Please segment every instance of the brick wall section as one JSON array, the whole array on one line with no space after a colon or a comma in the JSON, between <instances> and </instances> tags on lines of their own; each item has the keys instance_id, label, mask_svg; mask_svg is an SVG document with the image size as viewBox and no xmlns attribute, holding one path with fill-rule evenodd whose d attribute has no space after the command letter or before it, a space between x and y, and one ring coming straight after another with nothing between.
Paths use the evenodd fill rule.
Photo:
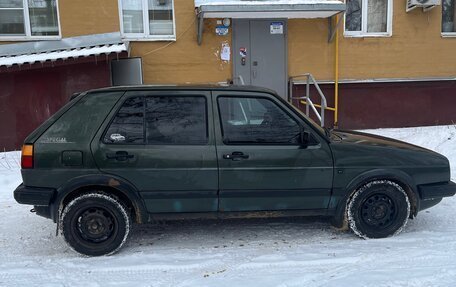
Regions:
<instances>
[{"instance_id":1,"label":"brick wall section","mask_svg":"<svg viewBox=\"0 0 456 287\"><path fill-rule=\"evenodd\" d=\"M340 84L339 89L339 128L348 129L356 129L402 127L456 124L456 81L430 81L424 82L366 83ZM320 86L328 100L328 106L334 107L334 84L325 84ZM326 111L326 126L332 126L334 117L333 111ZM295 93L305 95L305 85L295 86ZM313 101L319 103L315 89L311 91ZM305 110L305 105L300 105L301 110Z\"/></svg>"}]
</instances>

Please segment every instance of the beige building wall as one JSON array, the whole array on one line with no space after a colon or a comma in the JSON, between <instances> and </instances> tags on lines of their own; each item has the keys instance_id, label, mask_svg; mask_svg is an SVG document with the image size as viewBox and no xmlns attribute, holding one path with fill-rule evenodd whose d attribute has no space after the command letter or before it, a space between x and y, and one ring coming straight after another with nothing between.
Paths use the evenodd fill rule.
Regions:
<instances>
[{"instance_id":1,"label":"beige building wall","mask_svg":"<svg viewBox=\"0 0 456 287\"><path fill-rule=\"evenodd\" d=\"M176 32L177 40L173 42L165 41L139 41L130 43L131 57L142 57L144 81L146 83L195 83L226 82L231 76L231 63L220 61L220 51L223 43L231 44L231 34L224 36L215 36L216 21L211 19L205 20L203 43L199 47L196 38L196 19L193 0L174 0ZM59 0L62 36L66 37L120 31L118 0L103 0L91 1L89 6L86 0Z\"/></svg>"},{"instance_id":2,"label":"beige building wall","mask_svg":"<svg viewBox=\"0 0 456 287\"><path fill-rule=\"evenodd\" d=\"M288 21L288 70L289 76L294 76L305 73L312 73L318 79L325 79L329 80L334 78L334 73L335 43L328 43L328 19L296 19Z\"/></svg>"},{"instance_id":3,"label":"beige building wall","mask_svg":"<svg viewBox=\"0 0 456 287\"><path fill-rule=\"evenodd\" d=\"M439 77L456 77L456 38L442 38L441 31L442 7L438 6L425 14L420 7L408 13L404 9L406 0L394 0L393 15L393 36L388 38L343 38L340 43L340 78L349 79L392 78L416 78Z\"/></svg>"},{"instance_id":4,"label":"beige building wall","mask_svg":"<svg viewBox=\"0 0 456 287\"><path fill-rule=\"evenodd\" d=\"M394 0L392 37L353 38L343 37L343 24L340 28L339 38L340 78L345 79L411 78L456 77L456 38L442 38L441 33L441 5L424 14L420 8L408 13L405 12L405 0ZM131 42L131 57L143 57L144 83L206 83L224 82L232 78L232 62L224 62L220 60L220 52L223 43L231 45L231 32L226 36L215 36L216 19L205 19L202 45L198 46L196 38L196 20L193 0L175 0L176 42L156 41ZM290 76L310 71L319 80L334 80L335 42L327 43L328 25L327 19L301 19L288 21L288 71ZM95 1L77 0L59 0L60 21L62 36L67 37L92 34L120 31L118 0L99 0Z\"/></svg>"},{"instance_id":5,"label":"beige building wall","mask_svg":"<svg viewBox=\"0 0 456 287\"><path fill-rule=\"evenodd\" d=\"M58 0L61 31L62 37L71 37L83 35L114 32L119 31L119 19L118 0L94 0L90 1L84 0Z\"/></svg>"},{"instance_id":6,"label":"beige building wall","mask_svg":"<svg viewBox=\"0 0 456 287\"><path fill-rule=\"evenodd\" d=\"M203 39L201 46L197 45L197 23L194 8L194 1L190 0L175 0L175 14L176 32L177 40L174 42L137 42L131 43L131 57L142 57L143 65L144 83L208 83L225 82L232 77L232 63L219 60L222 44L226 43L231 46L231 33L226 36L219 36L215 35L216 20L212 19L205 20Z\"/></svg>"},{"instance_id":7,"label":"beige building wall","mask_svg":"<svg viewBox=\"0 0 456 287\"><path fill-rule=\"evenodd\" d=\"M343 24L339 31L339 75L340 79L357 80L392 78L439 78L456 77L456 38L445 38L441 36L441 5L424 14L422 9L418 8L408 13L404 10L406 0L394 0L393 13L392 37L372 37L356 38L343 36ZM327 19L318 19L314 20L289 20L289 74L294 75L311 71L318 80L334 80L335 43L327 43L328 32Z\"/></svg>"}]
</instances>

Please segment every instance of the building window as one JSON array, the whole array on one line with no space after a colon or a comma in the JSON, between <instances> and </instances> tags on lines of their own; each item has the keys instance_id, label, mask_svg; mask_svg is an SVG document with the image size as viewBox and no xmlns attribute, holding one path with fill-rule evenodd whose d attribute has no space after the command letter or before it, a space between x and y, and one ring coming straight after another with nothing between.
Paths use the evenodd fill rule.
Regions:
<instances>
[{"instance_id":1,"label":"building window","mask_svg":"<svg viewBox=\"0 0 456 287\"><path fill-rule=\"evenodd\" d=\"M122 35L126 38L141 40L175 40L174 10L174 5L173 0L120 0L120 14Z\"/></svg>"},{"instance_id":2,"label":"building window","mask_svg":"<svg viewBox=\"0 0 456 287\"><path fill-rule=\"evenodd\" d=\"M391 36L392 16L392 0L347 0L346 2L347 8L345 16L345 31L344 35L349 36L359 36L363 37L368 36Z\"/></svg>"},{"instance_id":3,"label":"building window","mask_svg":"<svg viewBox=\"0 0 456 287\"><path fill-rule=\"evenodd\" d=\"M455 19L456 9L455 0L443 0L442 3L442 33L455 33L456 31Z\"/></svg>"},{"instance_id":4,"label":"building window","mask_svg":"<svg viewBox=\"0 0 456 287\"><path fill-rule=\"evenodd\" d=\"M45 39L49 38L54 39L60 37L57 0L0 0L0 39L4 40L7 39L15 40L44 38Z\"/></svg>"}]
</instances>

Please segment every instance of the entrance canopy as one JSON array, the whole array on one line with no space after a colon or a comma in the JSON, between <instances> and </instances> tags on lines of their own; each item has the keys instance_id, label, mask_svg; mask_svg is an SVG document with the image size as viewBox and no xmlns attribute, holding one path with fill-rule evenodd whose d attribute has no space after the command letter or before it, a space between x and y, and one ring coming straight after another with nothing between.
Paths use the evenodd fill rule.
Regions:
<instances>
[{"instance_id":1,"label":"entrance canopy","mask_svg":"<svg viewBox=\"0 0 456 287\"><path fill-rule=\"evenodd\" d=\"M346 5L343 1L335 0L195 0L195 9L197 10L198 24L198 45L202 42L203 22L205 18L220 18L255 19L292 19L325 18L329 18L346 10ZM329 30L333 32L332 21L329 21L330 25Z\"/></svg>"},{"instance_id":2,"label":"entrance canopy","mask_svg":"<svg viewBox=\"0 0 456 287\"><path fill-rule=\"evenodd\" d=\"M258 18L280 18L284 19L303 18L327 18L341 12L345 11L345 5L343 1L333 0L255 0L248 1L242 0L195 0L195 6L200 14L201 12L204 18L243 18L247 19Z\"/></svg>"}]
</instances>

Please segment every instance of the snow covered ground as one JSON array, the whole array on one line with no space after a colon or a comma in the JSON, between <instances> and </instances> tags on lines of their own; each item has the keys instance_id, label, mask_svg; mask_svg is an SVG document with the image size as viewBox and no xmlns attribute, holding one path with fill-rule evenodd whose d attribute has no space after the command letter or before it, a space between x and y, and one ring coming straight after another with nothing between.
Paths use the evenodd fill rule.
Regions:
<instances>
[{"instance_id":1,"label":"snow covered ground","mask_svg":"<svg viewBox=\"0 0 456 287\"><path fill-rule=\"evenodd\" d=\"M343 233L333 230L328 223L321 219L277 219L181 222L135 227L127 244L119 253L109 257L88 258L80 256L69 249L62 238L55 236L55 225L49 220L37 216L29 212L30 207L16 204L11 193L20 182L19 153L0 153L0 286L103 286L107 285L126 286L456 286L456 197L444 199L439 205L419 214L417 218L410 221L403 233L393 238L373 240L362 240L350 233ZM371 130L370 132L403 140L435 150L449 157L452 164L452 179L456 178L456 125L435 127Z\"/></svg>"}]
</instances>

